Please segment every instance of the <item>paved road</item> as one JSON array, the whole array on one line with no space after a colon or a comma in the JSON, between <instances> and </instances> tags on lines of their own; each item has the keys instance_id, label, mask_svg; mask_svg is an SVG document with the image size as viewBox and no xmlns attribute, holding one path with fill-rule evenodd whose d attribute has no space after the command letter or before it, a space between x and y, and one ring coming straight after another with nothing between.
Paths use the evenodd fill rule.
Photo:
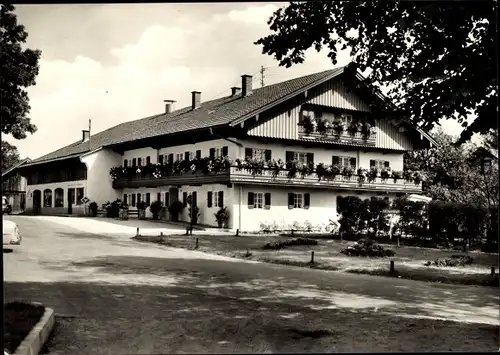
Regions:
<instances>
[{"instance_id":1,"label":"paved road","mask_svg":"<svg viewBox=\"0 0 500 355\"><path fill-rule=\"evenodd\" d=\"M24 236L22 247L4 255L5 297L7 301L21 299L41 302L55 309L58 325L45 351L51 354L192 353L248 352L257 353L267 352L436 351L498 351L499 297L497 288L455 286L298 268L244 261L192 251L130 241L130 231L91 219L43 217L9 216L18 223Z\"/></svg>"}]
</instances>

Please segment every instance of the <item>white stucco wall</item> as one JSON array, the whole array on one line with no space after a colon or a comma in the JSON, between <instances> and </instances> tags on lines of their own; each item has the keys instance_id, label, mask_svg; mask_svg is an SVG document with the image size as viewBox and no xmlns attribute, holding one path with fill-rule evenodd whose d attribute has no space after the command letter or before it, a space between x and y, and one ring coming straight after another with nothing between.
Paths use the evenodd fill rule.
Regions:
<instances>
[{"instance_id":1,"label":"white stucco wall","mask_svg":"<svg viewBox=\"0 0 500 355\"><path fill-rule=\"evenodd\" d=\"M107 201L112 201L120 197L121 192L112 188L112 181L109 174L110 168L122 164L122 156L119 154L109 149L102 149L81 157L81 161L87 165L87 176L86 197L97 203L100 209L103 203Z\"/></svg>"},{"instance_id":2,"label":"white stucco wall","mask_svg":"<svg viewBox=\"0 0 500 355\"><path fill-rule=\"evenodd\" d=\"M43 194L44 190L48 189L52 190L52 205L51 210L47 210L46 212L52 212L67 213L68 204L68 200L67 196L69 188L74 188L76 193L77 188L84 188L84 196L86 195L85 180L80 180L76 181L64 182L41 184L31 185L27 185L26 196L26 210L33 210L33 193L36 189L41 191L41 202L43 207ZM63 207L55 208L55 190L59 188L63 189ZM73 214L78 214L84 211L84 205L78 205L76 199L76 194L75 196L75 202L72 206L73 210Z\"/></svg>"},{"instance_id":3,"label":"white stucco wall","mask_svg":"<svg viewBox=\"0 0 500 355\"><path fill-rule=\"evenodd\" d=\"M197 150L201 150L201 157L208 157L210 148L217 148L222 149L223 145L228 147L228 156L233 157L238 156L239 153L237 145L229 141L222 139L214 139L214 140L199 142L195 144L180 145L173 147L168 147L159 149L158 154L161 155L167 155L171 153L176 154L182 154L184 157L184 153L187 151L195 153Z\"/></svg>"},{"instance_id":4,"label":"white stucco wall","mask_svg":"<svg viewBox=\"0 0 500 355\"><path fill-rule=\"evenodd\" d=\"M274 222L280 225L291 225L295 222L302 224L308 221L314 225L321 225L328 224L330 219L338 221L337 206L337 196L357 196L363 200L375 196L381 198L388 196L391 201L397 196L395 194L381 195L380 196L375 193L367 193L357 194L351 191L331 190L318 190L303 188L277 188L245 185L241 186L242 192L241 217L241 227L238 218L239 202L239 190L240 186L235 186L234 191L235 198L233 205L233 212L235 215L233 229L239 228L243 231L259 231L260 227L260 223L270 224ZM254 192L271 193L271 205L270 209L248 208L248 192ZM310 193L310 205L309 209L288 209L288 192L305 193Z\"/></svg>"},{"instance_id":5,"label":"white stucco wall","mask_svg":"<svg viewBox=\"0 0 500 355\"><path fill-rule=\"evenodd\" d=\"M157 164L158 150L154 149L150 147L147 147L143 148L132 150L125 151L123 156L120 156L120 163L115 165L123 165L124 160L127 159L128 161L129 166L133 165L132 164L132 159L135 158L142 158L142 165L146 165L146 157L150 157L152 165L153 164Z\"/></svg>"}]
</instances>

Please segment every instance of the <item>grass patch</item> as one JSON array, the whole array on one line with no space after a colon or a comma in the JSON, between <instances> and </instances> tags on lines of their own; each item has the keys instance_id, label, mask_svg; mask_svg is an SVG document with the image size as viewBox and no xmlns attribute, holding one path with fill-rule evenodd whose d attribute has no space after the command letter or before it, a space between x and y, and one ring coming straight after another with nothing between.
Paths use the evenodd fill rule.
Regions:
<instances>
[{"instance_id":1,"label":"grass patch","mask_svg":"<svg viewBox=\"0 0 500 355\"><path fill-rule=\"evenodd\" d=\"M444 273L437 270L416 269L403 267L397 268L394 273L391 274L387 267L386 268L368 269L350 269L345 271L350 273L372 275L378 276L393 277L421 281L433 282L453 284L499 287L499 279L498 275L492 276L484 275L456 274Z\"/></svg>"},{"instance_id":2,"label":"grass patch","mask_svg":"<svg viewBox=\"0 0 500 355\"><path fill-rule=\"evenodd\" d=\"M11 302L4 305L4 349L13 354L19 345L30 332L34 326L38 323L44 314L45 310L45 307L28 303L16 302Z\"/></svg>"}]
</instances>

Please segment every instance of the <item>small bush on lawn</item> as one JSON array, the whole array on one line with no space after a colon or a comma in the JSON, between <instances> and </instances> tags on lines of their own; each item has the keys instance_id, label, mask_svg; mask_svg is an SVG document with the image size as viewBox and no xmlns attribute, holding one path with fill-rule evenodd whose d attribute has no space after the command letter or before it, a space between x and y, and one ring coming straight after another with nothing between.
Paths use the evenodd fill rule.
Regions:
<instances>
[{"instance_id":1,"label":"small bush on lawn","mask_svg":"<svg viewBox=\"0 0 500 355\"><path fill-rule=\"evenodd\" d=\"M268 243L263 246L263 249L270 250L278 250L287 247L291 246L304 245L316 245L319 243L315 240L304 238L297 238L295 239L289 239L287 240Z\"/></svg>"},{"instance_id":2,"label":"small bush on lawn","mask_svg":"<svg viewBox=\"0 0 500 355\"><path fill-rule=\"evenodd\" d=\"M360 240L354 244L340 251L344 254L348 256L378 257L391 257L395 255L394 251L390 249L385 249L378 244L376 244L373 240L366 238Z\"/></svg>"},{"instance_id":3,"label":"small bush on lawn","mask_svg":"<svg viewBox=\"0 0 500 355\"><path fill-rule=\"evenodd\" d=\"M435 266L442 266L449 267L462 266L471 265L473 262L473 258L467 255L452 255L451 257L443 259L437 259L432 263L429 261L424 264L426 266L434 265Z\"/></svg>"}]
</instances>

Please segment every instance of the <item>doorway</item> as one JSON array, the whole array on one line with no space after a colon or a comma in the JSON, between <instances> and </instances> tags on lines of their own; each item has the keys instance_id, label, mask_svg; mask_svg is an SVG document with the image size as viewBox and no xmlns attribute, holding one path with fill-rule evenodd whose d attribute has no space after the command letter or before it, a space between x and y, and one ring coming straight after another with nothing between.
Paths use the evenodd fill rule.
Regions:
<instances>
[{"instance_id":1,"label":"doorway","mask_svg":"<svg viewBox=\"0 0 500 355\"><path fill-rule=\"evenodd\" d=\"M67 192L68 213L70 216L72 213L72 207L73 203L75 200L75 189L73 188L69 188Z\"/></svg>"},{"instance_id":2,"label":"doorway","mask_svg":"<svg viewBox=\"0 0 500 355\"><path fill-rule=\"evenodd\" d=\"M36 190L34 191L33 192L33 211L35 214L39 214L41 210L42 200L41 192L40 190Z\"/></svg>"}]
</instances>

